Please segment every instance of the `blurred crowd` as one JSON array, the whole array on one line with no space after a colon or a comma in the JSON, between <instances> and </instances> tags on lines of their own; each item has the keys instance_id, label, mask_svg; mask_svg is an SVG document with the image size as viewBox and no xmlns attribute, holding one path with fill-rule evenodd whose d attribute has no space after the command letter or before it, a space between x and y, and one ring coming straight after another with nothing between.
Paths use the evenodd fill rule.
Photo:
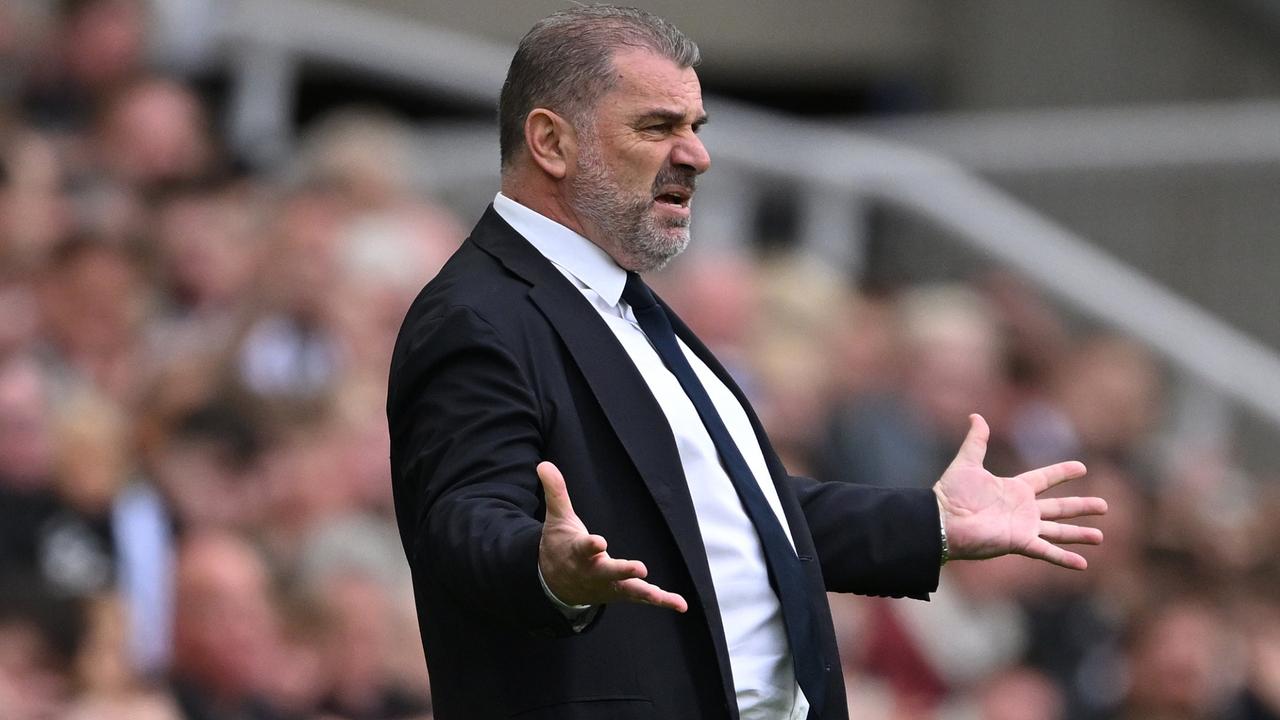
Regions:
<instances>
[{"instance_id":1,"label":"blurred crowd","mask_svg":"<svg viewBox=\"0 0 1280 720\"><path fill-rule=\"evenodd\" d=\"M282 167L250 171L224 145L215 108L194 82L156 65L147 54L149 19L143 0L0 1L0 720L262 720L430 718L430 697L409 582L391 508L384 398L390 349L407 304L466 235L462 220L409 184L404 129L386 115L348 110L316 123ZM857 288L829 268L783 253L732 255L694 251L654 283L747 388L791 471L830 480L902 486L931 484L959 445L970 411L984 412L994 430L987 466L1006 474L1071 457L1085 460L1091 473L1063 490L1108 498L1104 546L1085 550L1091 570L1076 574L1017 558L949 565L933 603L833 596L854 717L1013 720L1133 718L1280 718L1280 544L1280 487L1239 470L1228 440L1165 433L1169 392L1161 367L1142 347L1122 337L1077 329L1016 279L997 274L948 285Z\"/></svg>"}]
</instances>

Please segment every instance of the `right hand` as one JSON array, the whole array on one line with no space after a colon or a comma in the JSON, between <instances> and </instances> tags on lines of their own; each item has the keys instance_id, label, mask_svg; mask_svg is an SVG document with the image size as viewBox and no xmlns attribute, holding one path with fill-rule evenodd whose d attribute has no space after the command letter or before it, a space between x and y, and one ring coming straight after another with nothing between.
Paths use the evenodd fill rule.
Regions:
<instances>
[{"instance_id":1,"label":"right hand","mask_svg":"<svg viewBox=\"0 0 1280 720\"><path fill-rule=\"evenodd\" d=\"M607 542L602 536L591 534L573 510L563 476L553 463L544 461L536 467L546 500L546 516L539 549L539 565L544 581L556 598L569 605L596 605L615 601L638 602L666 608L682 613L688 610L687 602L679 594L668 592L644 580L648 572L643 562L613 558L606 552Z\"/></svg>"}]
</instances>

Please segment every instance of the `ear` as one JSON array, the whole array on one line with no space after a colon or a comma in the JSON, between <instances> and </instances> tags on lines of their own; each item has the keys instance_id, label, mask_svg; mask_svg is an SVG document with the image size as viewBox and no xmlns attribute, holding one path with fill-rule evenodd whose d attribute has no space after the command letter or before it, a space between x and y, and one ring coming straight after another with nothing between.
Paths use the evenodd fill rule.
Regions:
<instances>
[{"instance_id":1,"label":"ear","mask_svg":"<svg viewBox=\"0 0 1280 720\"><path fill-rule=\"evenodd\" d=\"M546 173L557 180L565 178L576 156L576 136L570 124L561 116L544 108L535 108L526 118L524 128L526 145L534 162Z\"/></svg>"}]
</instances>

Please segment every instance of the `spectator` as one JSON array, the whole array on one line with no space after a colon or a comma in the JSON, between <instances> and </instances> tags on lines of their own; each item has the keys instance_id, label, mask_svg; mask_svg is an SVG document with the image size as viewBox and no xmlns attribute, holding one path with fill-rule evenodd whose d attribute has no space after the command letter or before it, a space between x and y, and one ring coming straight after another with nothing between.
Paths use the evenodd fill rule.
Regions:
<instances>
[{"instance_id":1,"label":"spectator","mask_svg":"<svg viewBox=\"0 0 1280 720\"><path fill-rule=\"evenodd\" d=\"M28 356L17 356L0 361L0 569L31 577L42 577L46 549L43 542L45 523L63 507L53 487L54 466L57 460L53 426L53 399L51 390L38 364Z\"/></svg>"},{"instance_id":2,"label":"spectator","mask_svg":"<svg viewBox=\"0 0 1280 720\"><path fill-rule=\"evenodd\" d=\"M75 132L83 129L105 98L142 71L145 59L146 13L142 0L62 0L57 3L55 26L45 49L46 56L33 64L25 99L26 111L40 127Z\"/></svg>"},{"instance_id":3,"label":"spectator","mask_svg":"<svg viewBox=\"0 0 1280 720\"><path fill-rule=\"evenodd\" d=\"M79 603L53 593L35 578L15 574L13 568L6 566L4 576L0 578L0 708L4 709L6 720L52 720L62 715L73 696L73 665L83 634L83 618Z\"/></svg>"},{"instance_id":4,"label":"spectator","mask_svg":"<svg viewBox=\"0 0 1280 720\"><path fill-rule=\"evenodd\" d=\"M157 190L169 183L202 179L212 171L215 157L201 99L182 83L158 78L145 78L136 80L118 89L105 106L94 137L95 165L109 180L144 190Z\"/></svg>"},{"instance_id":5,"label":"spectator","mask_svg":"<svg viewBox=\"0 0 1280 720\"><path fill-rule=\"evenodd\" d=\"M247 544L233 535L216 531L192 533L180 547L177 569L173 667L174 687L183 713L194 720L276 720L285 717L265 700L278 650L279 625L271 599L267 567Z\"/></svg>"},{"instance_id":6,"label":"spectator","mask_svg":"<svg viewBox=\"0 0 1280 720\"><path fill-rule=\"evenodd\" d=\"M1000 407L999 335L981 298L969 288L953 287L915 288L896 301L901 339L901 383L885 393L855 397L835 409L820 465L824 479L903 487L916 486L938 476L951 460L950 450L963 438L969 412L982 412L993 418L992 426L1001 426L992 411Z\"/></svg>"},{"instance_id":7,"label":"spectator","mask_svg":"<svg viewBox=\"0 0 1280 720\"><path fill-rule=\"evenodd\" d=\"M124 400L137 390L141 368L140 339L147 300L142 278L133 258L126 249L105 239L88 236L75 236L61 243L50 258L48 271L41 288L40 299L48 364L56 369L63 386L83 382L118 400Z\"/></svg>"},{"instance_id":8,"label":"spectator","mask_svg":"<svg viewBox=\"0 0 1280 720\"><path fill-rule=\"evenodd\" d=\"M154 482L166 498L180 530L191 532L219 529L250 533L260 526L266 491L258 477L260 456L265 445L253 420L236 407L228 404L211 404L194 408L181 414L151 448L150 469Z\"/></svg>"},{"instance_id":9,"label":"spectator","mask_svg":"<svg viewBox=\"0 0 1280 720\"><path fill-rule=\"evenodd\" d=\"M1242 681L1237 672L1240 665L1239 648L1228 622L1213 606L1194 599L1172 599L1139 620L1135 626L1129 650L1130 688L1124 713L1125 718L1158 718L1170 720L1197 720L1222 716L1232 703Z\"/></svg>"}]
</instances>

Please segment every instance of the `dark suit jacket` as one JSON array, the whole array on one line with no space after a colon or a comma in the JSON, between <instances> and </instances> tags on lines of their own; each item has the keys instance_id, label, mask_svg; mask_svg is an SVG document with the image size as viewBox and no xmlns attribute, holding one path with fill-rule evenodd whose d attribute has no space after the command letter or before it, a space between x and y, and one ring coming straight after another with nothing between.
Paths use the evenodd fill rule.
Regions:
<instances>
[{"instance_id":1,"label":"dark suit jacket","mask_svg":"<svg viewBox=\"0 0 1280 720\"><path fill-rule=\"evenodd\" d=\"M403 544L412 568L419 621L430 672L436 717L442 720L628 718L737 718L737 711L724 633L697 520L669 425L638 371L595 309L544 257L489 208L467 241L414 301L401 330L392 359L388 404L395 503ZM931 490L892 491L788 477L741 391L689 329L673 317L677 333L733 391L747 410L762 446L808 578L829 675L828 718L844 718L845 698L834 634L824 590L922 597L936 587L940 552L938 512ZM604 608L590 626L577 635L544 594L536 572L544 504L534 466L544 459L562 470L575 509L590 530L607 538L612 556L644 561L651 581L689 600L686 614L623 602Z\"/></svg>"}]
</instances>

